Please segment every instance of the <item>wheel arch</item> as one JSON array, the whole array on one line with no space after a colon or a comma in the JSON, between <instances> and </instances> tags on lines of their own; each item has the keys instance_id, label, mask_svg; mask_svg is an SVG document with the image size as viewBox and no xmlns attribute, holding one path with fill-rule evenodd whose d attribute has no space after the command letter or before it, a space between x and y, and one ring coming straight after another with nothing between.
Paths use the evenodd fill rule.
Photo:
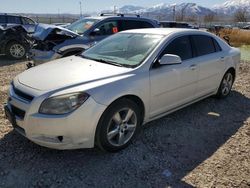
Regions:
<instances>
[{"instance_id":1,"label":"wheel arch","mask_svg":"<svg viewBox=\"0 0 250 188\"><path fill-rule=\"evenodd\" d=\"M116 99L108 105L107 109L113 104L118 101L123 99L127 99L133 102L137 105L138 105L138 106L140 110L142 119L141 120L142 122L140 123L142 123L145 117L145 105L141 98L136 95L130 94L126 95L124 95L119 97L119 98Z\"/></svg>"},{"instance_id":2,"label":"wheel arch","mask_svg":"<svg viewBox=\"0 0 250 188\"><path fill-rule=\"evenodd\" d=\"M231 72L233 74L233 78L235 82L236 74L236 69L233 67L229 67L225 73L224 75L229 72Z\"/></svg>"},{"instance_id":3,"label":"wheel arch","mask_svg":"<svg viewBox=\"0 0 250 188\"><path fill-rule=\"evenodd\" d=\"M145 109L144 104L140 97L139 97L135 95L128 94L120 97L116 99L108 105L100 117L100 120L99 118L98 123L95 129L94 140L94 145L99 147L101 150L106 151L102 145L100 139L101 138L97 136L100 135L101 131L101 123L106 114L112 105L114 105L121 100L125 99L133 102L137 105L138 105L141 115L141 122L140 124L141 126L144 119L144 117Z\"/></svg>"},{"instance_id":4,"label":"wheel arch","mask_svg":"<svg viewBox=\"0 0 250 188\"><path fill-rule=\"evenodd\" d=\"M7 53L8 47L9 44L13 42L18 42L19 43L21 42L15 39L11 39L7 41L5 47L5 53Z\"/></svg>"}]
</instances>

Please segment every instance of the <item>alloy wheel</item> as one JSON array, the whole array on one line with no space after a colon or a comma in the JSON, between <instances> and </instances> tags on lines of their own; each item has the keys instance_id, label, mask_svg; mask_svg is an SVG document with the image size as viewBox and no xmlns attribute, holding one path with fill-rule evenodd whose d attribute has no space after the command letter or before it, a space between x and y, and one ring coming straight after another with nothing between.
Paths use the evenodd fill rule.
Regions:
<instances>
[{"instance_id":1,"label":"alloy wheel","mask_svg":"<svg viewBox=\"0 0 250 188\"><path fill-rule=\"evenodd\" d=\"M107 128L107 138L109 143L114 146L122 146L124 145L131 139L135 132L137 124L137 118L136 114L132 109L128 108L124 108L115 113L112 117Z\"/></svg>"},{"instance_id":2,"label":"alloy wheel","mask_svg":"<svg viewBox=\"0 0 250 188\"><path fill-rule=\"evenodd\" d=\"M10 50L9 50L12 57L17 58L22 58L25 54L25 48L20 44L16 44L18 43L11 45Z\"/></svg>"},{"instance_id":3,"label":"alloy wheel","mask_svg":"<svg viewBox=\"0 0 250 188\"><path fill-rule=\"evenodd\" d=\"M233 76L230 72L226 74L223 80L222 84L222 88L221 92L222 90L222 95L226 96L227 95L230 93L233 83Z\"/></svg>"}]
</instances>

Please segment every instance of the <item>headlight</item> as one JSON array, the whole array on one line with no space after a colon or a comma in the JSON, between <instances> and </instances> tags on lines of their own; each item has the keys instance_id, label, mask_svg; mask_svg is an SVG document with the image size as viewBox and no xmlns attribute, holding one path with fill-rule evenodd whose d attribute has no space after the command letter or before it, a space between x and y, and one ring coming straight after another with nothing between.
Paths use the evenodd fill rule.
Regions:
<instances>
[{"instance_id":1,"label":"headlight","mask_svg":"<svg viewBox=\"0 0 250 188\"><path fill-rule=\"evenodd\" d=\"M43 102L40 107L39 112L39 113L44 114L55 115L59 115L66 114L72 112L82 105L87 99L88 99L89 95L85 93L73 93L71 94L67 94L54 97L48 98L45 100Z\"/></svg>"}]
</instances>

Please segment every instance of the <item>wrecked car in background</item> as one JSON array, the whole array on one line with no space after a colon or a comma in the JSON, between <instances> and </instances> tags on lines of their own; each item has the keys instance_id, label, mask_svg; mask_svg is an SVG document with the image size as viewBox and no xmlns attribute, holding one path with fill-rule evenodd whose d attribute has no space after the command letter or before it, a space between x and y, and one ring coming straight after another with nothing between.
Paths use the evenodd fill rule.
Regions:
<instances>
[{"instance_id":1,"label":"wrecked car in background","mask_svg":"<svg viewBox=\"0 0 250 188\"><path fill-rule=\"evenodd\" d=\"M36 65L56 59L73 55L80 53L85 50L107 37L118 32L130 29L149 28L154 28L159 27L159 23L157 21L145 18L142 18L138 15L132 15L126 16L123 14L101 14L100 16L94 17L87 17L79 20L73 23L65 28L56 26L46 25L41 25L40 23L34 35L36 42L33 47L30 51L27 56L29 59L33 60Z\"/></svg>"},{"instance_id":2,"label":"wrecked car in background","mask_svg":"<svg viewBox=\"0 0 250 188\"><path fill-rule=\"evenodd\" d=\"M14 25L9 25L5 27L3 26L0 27L0 54L2 55L6 55L10 58L15 59L23 59L30 48L30 44L34 42L32 42L32 37L28 34L27 30L21 25L17 25L13 24Z\"/></svg>"},{"instance_id":3,"label":"wrecked car in background","mask_svg":"<svg viewBox=\"0 0 250 188\"><path fill-rule=\"evenodd\" d=\"M32 45L32 47L28 53L27 52L27 57L28 59L32 59L37 64L49 61L50 60L60 58L60 57L72 55L72 51L76 51L81 52L82 50L82 44L80 49L76 48L70 48L73 47L68 44L77 46L83 42L82 37L78 34L65 28L57 26L44 24L39 24L36 29L35 33L33 34L33 38L35 41ZM69 46L70 51L67 49L65 49L65 46Z\"/></svg>"}]
</instances>

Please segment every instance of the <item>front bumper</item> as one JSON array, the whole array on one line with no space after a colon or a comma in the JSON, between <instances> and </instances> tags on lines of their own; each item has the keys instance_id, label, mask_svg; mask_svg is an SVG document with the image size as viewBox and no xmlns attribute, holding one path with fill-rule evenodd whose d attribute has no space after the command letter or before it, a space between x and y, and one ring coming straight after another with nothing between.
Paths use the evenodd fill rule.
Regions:
<instances>
[{"instance_id":1,"label":"front bumper","mask_svg":"<svg viewBox=\"0 0 250 188\"><path fill-rule=\"evenodd\" d=\"M96 103L91 97L79 108L71 114L63 115L44 115L37 113L41 102L36 102L36 99L29 103L24 101L12 91L10 91L10 97L8 102L5 108L6 116L10 117L8 111L13 115L13 119L8 118L12 124L15 130L30 140L39 145L50 148L62 150L69 149L90 148L94 147L95 135L96 128L99 120L106 107L106 106ZM20 115L21 110L25 115Z\"/></svg>"},{"instance_id":2,"label":"front bumper","mask_svg":"<svg viewBox=\"0 0 250 188\"><path fill-rule=\"evenodd\" d=\"M36 66L37 65L42 64L48 62L62 57L62 55L54 51L43 51L35 49L31 49L26 55L28 60L33 60Z\"/></svg>"}]
</instances>

